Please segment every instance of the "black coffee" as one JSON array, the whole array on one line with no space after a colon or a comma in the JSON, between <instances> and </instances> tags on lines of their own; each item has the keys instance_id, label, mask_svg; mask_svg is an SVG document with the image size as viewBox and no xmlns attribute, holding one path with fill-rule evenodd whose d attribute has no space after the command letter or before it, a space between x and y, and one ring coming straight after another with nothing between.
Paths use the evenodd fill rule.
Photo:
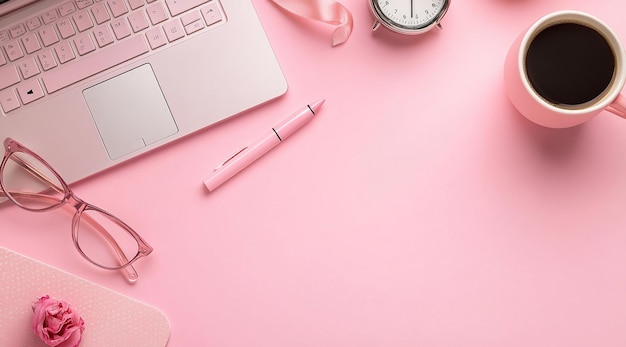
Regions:
<instances>
[{"instance_id":1,"label":"black coffee","mask_svg":"<svg viewBox=\"0 0 626 347\"><path fill-rule=\"evenodd\" d=\"M526 69L529 80L536 92L548 101L555 104L578 105L591 101L602 94L612 81L615 67L615 55L604 37L596 31L586 26L574 23L560 23L547 28L540 32L534 39L528 49L526 59Z\"/></svg>"}]
</instances>

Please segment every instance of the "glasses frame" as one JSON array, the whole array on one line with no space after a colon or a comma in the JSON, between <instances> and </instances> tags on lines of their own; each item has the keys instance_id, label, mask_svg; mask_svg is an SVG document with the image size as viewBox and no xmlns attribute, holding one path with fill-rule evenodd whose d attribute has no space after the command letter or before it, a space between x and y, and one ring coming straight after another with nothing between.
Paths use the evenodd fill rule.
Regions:
<instances>
[{"instance_id":1,"label":"glasses frame","mask_svg":"<svg viewBox=\"0 0 626 347\"><path fill-rule=\"evenodd\" d=\"M133 283L137 280L138 275L132 264L139 259L150 254L154 250L141 236L119 218L96 206L88 203L76 196L69 186L47 161L17 141L11 138L6 138L3 143L5 151L0 167L0 197L5 197L19 207L32 212L41 212L50 211L65 206L73 208L74 214L71 227L73 243L82 257L92 264L107 270L122 270L129 282ZM54 190L63 195L62 199L47 207L39 209L31 208L20 203L16 197L43 201L53 199L47 195L39 193L33 193L11 192L6 189L4 179L4 170L10 158L35 178ZM88 223L98 231L114 251L121 265L117 266L105 266L90 259L83 251L78 242L79 225L82 221ZM99 223L84 212L90 210L98 212L106 216L113 222L126 231L134 238L138 245L138 250L134 257L128 259L112 235ZM36 159L52 173L60 184L59 186L30 163L20 159L15 153L25 153Z\"/></svg>"}]
</instances>

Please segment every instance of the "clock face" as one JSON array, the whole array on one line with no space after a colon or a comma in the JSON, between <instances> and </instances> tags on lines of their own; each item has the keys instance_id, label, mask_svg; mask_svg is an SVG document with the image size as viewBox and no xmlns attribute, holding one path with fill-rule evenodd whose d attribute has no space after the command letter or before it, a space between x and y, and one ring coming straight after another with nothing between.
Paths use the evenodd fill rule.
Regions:
<instances>
[{"instance_id":1,"label":"clock face","mask_svg":"<svg viewBox=\"0 0 626 347\"><path fill-rule=\"evenodd\" d=\"M432 24L440 18L447 5L448 0L371 0L378 15L385 23L405 29L414 30L419 30Z\"/></svg>"}]
</instances>

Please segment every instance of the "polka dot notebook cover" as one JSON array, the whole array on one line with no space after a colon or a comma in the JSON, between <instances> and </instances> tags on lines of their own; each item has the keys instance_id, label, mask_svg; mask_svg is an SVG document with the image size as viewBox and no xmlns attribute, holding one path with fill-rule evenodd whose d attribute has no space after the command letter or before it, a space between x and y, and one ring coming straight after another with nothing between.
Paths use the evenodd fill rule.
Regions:
<instances>
[{"instance_id":1,"label":"polka dot notebook cover","mask_svg":"<svg viewBox=\"0 0 626 347\"><path fill-rule=\"evenodd\" d=\"M44 295L67 302L78 311L86 324L80 347L99 346L115 347L120 346L132 346L159 347L166 346L169 338L170 326L168 319L159 309L113 291L7 249L0 247L0 346L23 347L47 347L31 330L31 320L33 315L32 304Z\"/></svg>"}]
</instances>

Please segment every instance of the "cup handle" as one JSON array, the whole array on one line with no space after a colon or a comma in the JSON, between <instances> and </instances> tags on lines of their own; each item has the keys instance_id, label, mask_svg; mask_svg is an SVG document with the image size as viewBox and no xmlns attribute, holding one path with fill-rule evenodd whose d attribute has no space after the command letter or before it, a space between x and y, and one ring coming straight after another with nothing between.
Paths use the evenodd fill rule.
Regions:
<instances>
[{"instance_id":1,"label":"cup handle","mask_svg":"<svg viewBox=\"0 0 626 347\"><path fill-rule=\"evenodd\" d=\"M623 94L619 94L617 98L613 101L613 103L606 108L606 110L619 116L623 118L626 118L626 98Z\"/></svg>"}]
</instances>

